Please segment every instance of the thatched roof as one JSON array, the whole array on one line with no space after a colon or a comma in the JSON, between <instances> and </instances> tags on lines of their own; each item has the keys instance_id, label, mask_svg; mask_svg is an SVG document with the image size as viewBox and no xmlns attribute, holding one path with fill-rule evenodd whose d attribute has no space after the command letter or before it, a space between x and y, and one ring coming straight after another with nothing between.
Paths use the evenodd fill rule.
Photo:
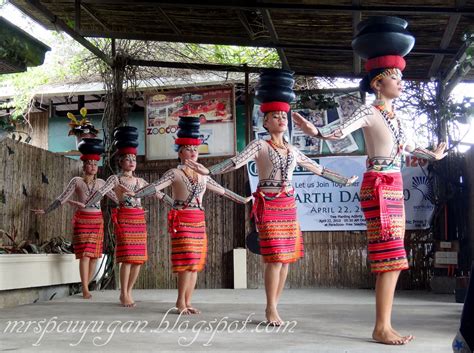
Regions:
<instances>
[{"instance_id":1,"label":"thatched roof","mask_svg":"<svg viewBox=\"0 0 474 353\"><path fill-rule=\"evenodd\" d=\"M351 42L357 24L369 16L378 15L396 15L409 21L409 29L416 38L416 44L413 51L406 57L408 65L404 73L407 78L424 80L434 77L443 77L463 45L463 34L469 31L474 32L474 0L295 0L291 1L275 0L207 0L195 1L175 0L171 1L79 0L46 0L42 1L22 0L11 0L14 4L47 28L54 29L56 25L52 22L56 17L73 27L81 36L136 39L179 42L260 46L277 48L283 64L300 74L336 77L360 77L362 72L360 60L351 50ZM465 78L474 81L474 69Z\"/></svg>"}]
</instances>

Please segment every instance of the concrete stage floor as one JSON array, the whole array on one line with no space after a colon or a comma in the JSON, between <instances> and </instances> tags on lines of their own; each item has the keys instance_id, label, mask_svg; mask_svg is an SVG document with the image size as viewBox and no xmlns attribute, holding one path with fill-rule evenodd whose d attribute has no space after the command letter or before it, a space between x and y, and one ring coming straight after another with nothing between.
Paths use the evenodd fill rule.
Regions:
<instances>
[{"instance_id":1,"label":"concrete stage floor","mask_svg":"<svg viewBox=\"0 0 474 353\"><path fill-rule=\"evenodd\" d=\"M192 304L203 311L201 315L181 316L168 311L174 306L177 290L135 290L136 308L125 308L118 305L118 291L94 291L92 300L83 300L79 295L10 308L0 309L0 351L5 352L229 352L277 352L366 353L375 352L446 353L451 352L451 342L458 328L462 305L454 303L454 295L438 295L425 292L406 291L397 293L394 308L393 325L401 334L412 333L417 339L405 346L388 346L377 344L370 340L374 316L374 292L369 290L331 289L285 289L279 308L282 319L291 321L288 325L280 328L268 327L263 323L265 298L264 289L235 290L229 289L203 290L197 289Z\"/></svg>"}]
</instances>

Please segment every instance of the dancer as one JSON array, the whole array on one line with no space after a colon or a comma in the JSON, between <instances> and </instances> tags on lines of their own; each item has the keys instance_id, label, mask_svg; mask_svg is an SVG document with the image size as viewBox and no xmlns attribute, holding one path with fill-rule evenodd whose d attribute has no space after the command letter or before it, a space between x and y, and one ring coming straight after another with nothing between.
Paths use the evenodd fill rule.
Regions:
<instances>
[{"instance_id":1,"label":"dancer","mask_svg":"<svg viewBox=\"0 0 474 353\"><path fill-rule=\"evenodd\" d=\"M85 138L79 143L78 148L82 155L80 158L83 162L83 167L84 175L81 177L75 177L71 179L66 188L61 195L56 198L54 202L45 209L37 209L31 210L37 214L47 214L67 202L77 207L73 220L74 235L73 236L73 248L76 258L79 259L79 266L83 297L85 299L90 299L92 296L88 287L95 270L97 259L102 257L103 249L103 219L100 207L100 203L96 202L84 207L87 199L97 190L105 184L104 180L97 178L98 164L101 155L104 151L102 140L93 138ZM76 126L72 129L79 136L85 133L89 134L90 130L97 131L87 120L87 124ZM111 192L106 195L116 202L118 201L114 193ZM78 200L75 201L70 199L74 194ZM80 128L85 126L86 132ZM85 115L86 111L80 111Z\"/></svg>"},{"instance_id":2,"label":"dancer","mask_svg":"<svg viewBox=\"0 0 474 353\"><path fill-rule=\"evenodd\" d=\"M402 177L400 172L402 152L409 152L418 157L430 160L439 160L445 156L445 143L441 143L434 151L427 150L407 141L404 135L400 118L395 112L392 101L402 93L402 71L405 67L404 57L414 45L414 37L405 30L407 22L398 18L381 16L370 18L359 25L359 33L352 43L355 51L363 58L369 58L365 66L368 73L361 82L360 87L362 91L377 94L373 105L363 105L354 112L352 117L339 126L328 128L317 128L297 113L292 114L293 120L306 134L323 139L339 139L362 127L368 156L367 167L360 190L361 206L367 222L368 248L371 271L376 274L376 319L372 337L377 342L392 345L405 344L413 339L412 335L403 336L392 328L391 317L395 288L401 270L409 269L404 246L405 218ZM374 40L376 34L380 35L380 41ZM397 48L392 47L393 42L398 44Z\"/></svg>"},{"instance_id":3,"label":"dancer","mask_svg":"<svg viewBox=\"0 0 474 353\"><path fill-rule=\"evenodd\" d=\"M119 207L113 210L112 214L116 239L115 252L116 262L121 264L120 269L120 282L121 286L120 303L125 307L136 307L132 294L132 290L137 279L142 265L148 260L147 249L147 234L145 212L141 206L140 199L133 197L133 193L148 184L144 179L133 176L136 166L137 142L138 134L137 129L133 127L118 127L114 133L115 145L118 149L119 158L118 162L121 170L120 174L109 177L103 186L88 199L85 206L97 203L105 195L115 190L118 200ZM164 199L164 194L160 193L156 197ZM170 202L165 196L165 201Z\"/></svg>"},{"instance_id":4,"label":"dancer","mask_svg":"<svg viewBox=\"0 0 474 353\"><path fill-rule=\"evenodd\" d=\"M209 190L240 204L244 204L251 200L252 196L245 198L236 194L220 185L209 177L199 175L185 165L186 161L197 161L199 153L198 148L201 143L199 136L200 117L180 117L178 137L175 141L178 149L178 156L180 160L178 167L168 170L161 179L137 192L134 197L143 197L151 195L171 185L174 202L173 209L168 213L169 229L171 240L171 251L172 271L178 274L178 295L176 303L177 310L181 315L197 314L201 312L192 306L191 302L197 279L197 273L203 270L206 262L207 252L207 240L205 218L205 214L202 204L204 193Z\"/></svg>"},{"instance_id":5,"label":"dancer","mask_svg":"<svg viewBox=\"0 0 474 353\"><path fill-rule=\"evenodd\" d=\"M244 166L249 160L255 160L257 166L259 181L257 190L254 194L255 200L252 214L255 219L259 235L260 250L265 264L265 271L264 275L267 304L265 311L267 322L277 326L283 323L277 309L278 302L284 287L288 271L288 265L304 255L303 240L297 218L294 190L291 184L293 172L297 164L317 175L343 185L350 185L356 180L356 176L347 178L321 166L303 154L283 138L288 128L287 114L290 108L289 103L293 101L295 97L293 90L294 80L291 72L277 69L262 70L256 96L262 103L260 110L264 113L263 126L267 129L270 135L270 140L254 140L239 154L214 166L207 168L192 160L187 160L186 165L203 175L212 175L230 172Z\"/></svg>"}]
</instances>

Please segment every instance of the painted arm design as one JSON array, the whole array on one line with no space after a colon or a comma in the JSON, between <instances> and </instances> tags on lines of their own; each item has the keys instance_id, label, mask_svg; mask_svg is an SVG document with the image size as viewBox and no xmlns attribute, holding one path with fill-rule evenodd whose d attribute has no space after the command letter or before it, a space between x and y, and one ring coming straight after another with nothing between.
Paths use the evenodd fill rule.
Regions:
<instances>
[{"instance_id":1,"label":"painted arm design","mask_svg":"<svg viewBox=\"0 0 474 353\"><path fill-rule=\"evenodd\" d=\"M352 177L348 178L339 174L336 172L329 169L323 167L305 155L300 151L295 149L297 154L297 163L301 166L317 175L318 175L326 179L337 183L343 185L349 185L353 183L358 177Z\"/></svg>"},{"instance_id":2,"label":"painted arm design","mask_svg":"<svg viewBox=\"0 0 474 353\"><path fill-rule=\"evenodd\" d=\"M238 169L251 160L255 158L258 153L262 148L262 140L253 140L250 144L246 146L244 150L235 156L222 162L208 168L211 175L221 174L229 172Z\"/></svg>"},{"instance_id":3,"label":"painted arm design","mask_svg":"<svg viewBox=\"0 0 474 353\"><path fill-rule=\"evenodd\" d=\"M66 188L61 195L56 198L45 210L45 213L48 213L54 210L66 202L72 195L75 191L78 181L78 177L74 177L69 183Z\"/></svg>"},{"instance_id":4,"label":"painted arm design","mask_svg":"<svg viewBox=\"0 0 474 353\"><path fill-rule=\"evenodd\" d=\"M208 177L207 182L207 188L211 191L219 194L235 202L240 204L244 204L248 202L247 198L241 196L226 188L219 184L214 180L212 178Z\"/></svg>"},{"instance_id":5,"label":"painted arm design","mask_svg":"<svg viewBox=\"0 0 474 353\"><path fill-rule=\"evenodd\" d=\"M94 204L100 201L106 194L108 195L119 183L118 177L115 175L111 175L107 180L105 184L90 197L89 198L86 202L85 207L89 207ZM116 195L114 200L115 202L116 197ZM117 202L118 204L118 200L117 198Z\"/></svg>"},{"instance_id":6,"label":"painted arm design","mask_svg":"<svg viewBox=\"0 0 474 353\"><path fill-rule=\"evenodd\" d=\"M134 196L136 198L141 198L157 194L160 190L165 188L172 184L175 178L175 174L173 170L168 170L157 182L151 183L143 187L136 192ZM164 201L168 203L165 199Z\"/></svg>"},{"instance_id":7,"label":"painted arm design","mask_svg":"<svg viewBox=\"0 0 474 353\"><path fill-rule=\"evenodd\" d=\"M349 119L345 120L342 124L338 125L330 126L326 126L318 128L319 134L316 136L323 139L327 138L330 139L339 139L343 138L354 131L363 127L368 126L368 122L367 118L373 114L371 106L366 105L362 105L353 113Z\"/></svg>"}]
</instances>

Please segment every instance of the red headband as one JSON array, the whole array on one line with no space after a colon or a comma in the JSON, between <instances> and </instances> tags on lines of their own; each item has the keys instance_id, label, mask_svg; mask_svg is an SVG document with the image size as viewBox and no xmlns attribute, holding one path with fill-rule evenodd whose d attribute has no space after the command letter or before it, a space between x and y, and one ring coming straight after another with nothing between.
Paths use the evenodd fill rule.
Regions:
<instances>
[{"instance_id":1,"label":"red headband","mask_svg":"<svg viewBox=\"0 0 474 353\"><path fill-rule=\"evenodd\" d=\"M118 149L118 152L120 155L129 154L137 155L137 148L135 147L123 147Z\"/></svg>"},{"instance_id":2,"label":"red headband","mask_svg":"<svg viewBox=\"0 0 474 353\"><path fill-rule=\"evenodd\" d=\"M199 139L193 138L176 138L175 140L175 144L178 145L199 145L203 142Z\"/></svg>"},{"instance_id":3,"label":"red headband","mask_svg":"<svg viewBox=\"0 0 474 353\"><path fill-rule=\"evenodd\" d=\"M97 154L82 154L80 158L82 161L91 160L99 161L101 157Z\"/></svg>"},{"instance_id":4,"label":"red headband","mask_svg":"<svg viewBox=\"0 0 474 353\"><path fill-rule=\"evenodd\" d=\"M261 112L265 113L275 111L283 111L288 113L290 109L290 105L288 103L284 102L266 102L261 104L260 108Z\"/></svg>"},{"instance_id":5,"label":"red headband","mask_svg":"<svg viewBox=\"0 0 474 353\"><path fill-rule=\"evenodd\" d=\"M377 57L370 59L369 58L365 64L366 71L370 71L375 69L388 68L397 68L403 71L406 66L406 62L403 57L395 55L389 55Z\"/></svg>"}]
</instances>

